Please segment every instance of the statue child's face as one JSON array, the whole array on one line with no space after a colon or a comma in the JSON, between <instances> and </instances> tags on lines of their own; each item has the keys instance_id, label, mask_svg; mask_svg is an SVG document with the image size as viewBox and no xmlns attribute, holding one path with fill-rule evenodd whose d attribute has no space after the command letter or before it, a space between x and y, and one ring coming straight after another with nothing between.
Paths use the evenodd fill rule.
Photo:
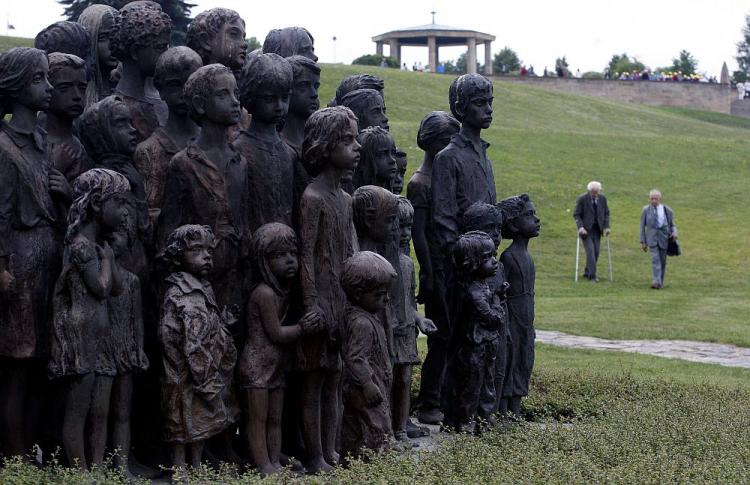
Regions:
<instances>
[{"instance_id":1,"label":"statue child's face","mask_svg":"<svg viewBox=\"0 0 750 485\"><path fill-rule=\"evenodd\" d=\"M68 118L73 119L81 115L84 108L84 97L87 86L86 73L84 68L65 67L56 72L52 81L54 89L52 93L52 98L49 109L50 111Z\"/></svg>"},{"instance_id":2,"label":"statue child's face","mask_svg":"<svg viewBox=\"0 0 750 485\"><path fill-rule=\"evenodd\" d=\"M318 92L320 85L320 75L315 73L306 68L302 70L299 76L295 77L293 87L289 108L289 112L301 117L306 118L319 109L320 104L319 101Z\"/></svg>"},{"instance_id":3,"label":"statue child's face","mask_svg":"<svg viewBox=\"0 0 750 485\"><path fill-rule=\"evenodd\" d=\"M190 69L186 68L176 72L170 72L166 74L161 82L159 89L160 98L168 105L170 111L180 116L188 116L188 106L183 94L183 87L189 76L196 69Z\"/></svg>"},{"instance_id":4,"label":"statue child's face","mask_svg":"<svg viewBox=\"0 0 750 485\"><path fill-rule=\"evenodd\" d=\"M397 208L389 212L383 212L381 208L370 209L370 219L368 225L368 233L371 239L377 242L384 242L392 238L398 234L399 230L398 213Z\"/></svg>"},{"instance_id":5,"label":"statue child's face","mask_svg":"<svg viewBox=\"0 0 750 485\"><path fill-rule=\"evenodd\" d=\"M389 295L389 285L381 285L374 288L364 290L358 290L355 296L356 304L365 310L371 313L377 313L383 310L387 306Z\"/></svg>"},{"instance_id":6,"label":"statue child's face","mask_svg":"<svg viewBox=\"0 0 750 485\"><path fill-rule=\"evenodd\" d=\"M289 107L290 93L287 91L282 91L268 87L262 87L258 92L253 95L247 108L253 118L263 123L272 124L278 124L283 122L288 112Z\"/></svg>"},{"instance_id":7,"label":"statue child's face","mask_svg":"<svg viewBox=\"0 0 750 485\"><path fill-rule=\"evenodd\" d=\"M290 248L284 248L286 249L274 250L267 257L266 255L270 271L278 281L285 281L292 280L296 276L298 269L298 259L296 249Z\"/></svg>"},{"instance_id":8,"label":"statue child's face","mask_svg":"<svg viewBox=\"0 0 750 485\"><path fill-rule=\"evenodd\" d=\"M397 168L395 156L395 146L390 136L387 142L378 147L374 150L372 163L377 181L379 186L386 188L390 190L392 186L397 173Z\"/></svg>"},{"instance_id":9,"label":"statue child's face","mask_svg":"<svg viewBox=\"0 0 750 485\"><path fill-rule=\"evenodd\" d=\"M487 221L480 227L477 230L481 231L487 234L493 241L496 251L499 246L502 240L501 235L501 227L497 220L492 219Z\"/></svg>"},{"instance_id":10,"label":"statue child's face","mask_svg":"<svg viewBox=\"0 0 750 485\"><path fill-rule=\"evenodd\" d=\"M97 40L97 55L100 67L100 69L108 74L109 71L116 68L118 61L111 53L110 42L110 38L113 28L114 18L110 15L105 15L102 20Z\"/></svg>"},{"instance_id":11,"label":"statue child's face","mask_svg":"<svg viewBox=\"0 0 750 485\"><path fill-rule=\"evenodd\" d=\"M53 88L48 81L48 62L46 56L38 61L34 67L30 83L22 89L17 98L18 102L32 110L39 111L45 111L49 109L52 98L52 94Z\"/></svg>"},{"instance_id":12,"label":"statue child's face","mask_svg":"<svg viewBox=\"0 0 750 485\"><path fill-rule=\"evenodd\" d=\"M306 57L316 62L318 61L318 56L314 52L314 46L312 41L309 35L303 31L298 31L298 36L296 40L296 53L301 56Z\"/></svg>"},{"instance_id":13,"label":"statue child's face","mask_svg":"<svg viewBox=\"0 0 750 485\"><path fill-rule=\"evenodd\" d=\"M241 19L236 18L231 21L224 23L217 34L210 40L211 56L211 62L223 64L233 70L238 70L244 65L247 53L247 45L245 39L246 34L244 24Z\"/></svg>"},{"instance_id":14,"label":"statue child's face","mask_svg":"<svg viewBox=\"0 0 750 485\"><path fill-rule=\"evenodd\" d=\"M493 120L492 115L493 112L492 105L494 99L491 91L485 90L471 95L465 107L463 115L463 122L469 126L480 129L485 129L489 128Z\"/></svg>"},{"instance_id":15,"label":"statue child's face","mask_svg":"<svg viewBox=\"0 0 750 485\"><path fill-rule=\"evenodd\" d=\"M235 78L230 72L223 72L216 76L210 88L211 91L205 100L204 113L204 117L211 122L224 126L231 126L237 124L240 118L240 104L238 100L239 94Z\"/></svg>"},{"instance_id":16,"label":"statue child's face","mask_svg":"<svg viewBox=\"0 0 750 485\"><path fill-rule=\"evenodd\" d=\"M125 223L129 214L128 207L129 204L125 193L118 193L104 199L101 204L99 221L103 227L109 231L114 231L120 229Z\"/></svg>"},{"instance_id":17,"label":"statue child's face","mask_svg":"<svg viewBox=\"0 0 750 485\"><path fill-rule=\"evenodd\" d=\"M408 248L412 237L411 234L413 224L413 220L401 219L399 222L399 240L400 246Z\"/></svg>"},{"instance_id":18,"label":"statue child's face","mask_svg":"<svg viewBox=\"0 0 750 485\"><path fill-rule=\"evenodd\" d=\"M169 46L169 34L164 32L153 38L150 45L138 49L132 54L137 63L142 75L147 76L153 76L157 60L158 60L159 56L167 50Z\"/></svg>"},{"instance_id":19,"label":"statue child's face","mask_svg":"<svg viewBox=\"0 0 750 485\"><path fill-rule=\"evenodd\" d=\"M357 126L355 121L350 120L349 125L341 135L340 141L331 152L329 156L329 163L335 168L342 171L342 178L351 177L354 170L359 160L360 156L359 152L361 147L357 140Z\"/></svg>"},{"instance_id":20,"label":"statue child's face","mask_svg":"<svg viewBox=\"0 0 750 485\"><path fill-rule=\"evenodd\" d=\"M187 242L187 246L182 255L180 263L180 270L187 272L200 277L206 277L213 267L213 248L205 238L201 239Z\"/></svg>"},{"instance_id":21,"label":"statue child's face","mask_svg":"<svg viewBox=\"0 0 750 485\"><path fill-rule=\"evenodd\" d=\"M393 180L392 187L392 192L398 195L400 195L403 191L405 176L407 165L407 160L406 156L397 156L395 157L397 166L397 171Z\"/></svg>"},{"instance_id":22,"label":"statue child's face","mask_svg":"<svg viewBox=\"0 0 750 485\"><path fill-rule=\"evenodd\" d=\"M135 151L137 144L137 132L133 126L129 111L124 104L120 103L113 110L110 122L110 135L112 139L114 152L125 155L132 155Z\"/></svg>"},{"instance_id":23,"label":"statue child's face","mask_svg":"<svg viewBox=\"0 0 750 485\"><path fill-rule=\"evenodd\" d=\"M384 104L383 98L379 96L373 96L369 104L362 117L359 121L359 125L362 129L373 126L378 126L386 130L389 130L389 121L386 115L386 108Z\"/></svg>"},{"instance_id":24,"label":"statue child's face","mask_svg":"<svg viewBox=\"0 0 750 485\"><path fill-rule=\"evenodd\" d=\"M532 202L527 202L522 213L513 220L513 225L516 227L518 235L525 238L529 238L538 237L540 230L540 219L536 216L535 208Z\"/></svg>"},{"instance_id":25,"label":"statue child's face","mask_svg":"<svg viewBox=\"0 0 750 485\"><path fill-rule=\"evenodd\" d=\"M498 268L498 264L494 250L487 250L482 254L479 266L475 272L475 276L481 278L488 278L494 276L497 272Z\"/></svg>"}]
</instances>

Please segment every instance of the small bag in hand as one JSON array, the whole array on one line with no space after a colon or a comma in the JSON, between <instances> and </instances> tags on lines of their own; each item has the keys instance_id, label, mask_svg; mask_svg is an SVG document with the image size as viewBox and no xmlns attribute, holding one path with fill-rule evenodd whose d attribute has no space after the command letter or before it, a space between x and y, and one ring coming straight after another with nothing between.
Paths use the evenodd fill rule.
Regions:
<instances>
[{"instance_id":1,"label":"small bag in hand","mask_svg":"<svg viewBox=\"0 0 750 485\"><path fill-rule=\"evenodd\" d=\"M678 256L681 254L681 250L679 245L676 239L670 238L668 242L667 252L667 256Z\"/></svg>"}]
</instances>

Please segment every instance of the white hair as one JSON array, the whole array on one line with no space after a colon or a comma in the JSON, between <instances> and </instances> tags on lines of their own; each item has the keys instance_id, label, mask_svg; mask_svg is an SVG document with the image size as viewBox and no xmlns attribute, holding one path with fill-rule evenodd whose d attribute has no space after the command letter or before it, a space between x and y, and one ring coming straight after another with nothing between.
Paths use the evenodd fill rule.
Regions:
<instances>
[{"instance_id":1,"label":"white hair","mask_svg":"<svg viewBox=\"0 0 750 485\"><path fill-rule=\"evenodd\" d=\"M603 190L602 189L602 185L600 182L596 181L592 181L587 184L587 191L591 191L595 189L599 191Z\"/></svg>"},{"instance_id":2,"label":"white hair","mask_svg":"<svg viewBox=\"0 0 750 485\"><path fill-rule=\"evenodd\" d=\"M661 199L662 195L661 192L657 189L652 189L649 193L649 198L656 195L660 197Z\"/></svg>"}]
</instances>

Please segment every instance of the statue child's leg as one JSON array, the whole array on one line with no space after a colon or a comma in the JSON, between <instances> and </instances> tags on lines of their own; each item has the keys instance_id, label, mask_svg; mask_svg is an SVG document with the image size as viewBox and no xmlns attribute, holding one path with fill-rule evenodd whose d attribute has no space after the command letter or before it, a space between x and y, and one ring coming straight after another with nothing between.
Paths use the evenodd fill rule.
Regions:
<instances>
[{"instance_id":1,"label":"statue child's leg","mask_svg":"<svg viewBox=\"0 0 750 485\"><path fill-rule=\"evenodd\" d=\"M190 444L190 456L191 466L194 468L199 468L201 463L205 442L205 440L199 440L201 441L196 441Z\"/></svg>"},{"instance_id":2,"label":"statue child's leg","mask_svg":"<svg viewBox=\"0 0 750 485\"><path fill-rule=\"evenodd\" d=\"M113 460L116 467L124 469L126 474L129 473L129 459L131 438L130 421L132 405L133 385L133 375L129 373L115 378L113 385L111 407L113 414L112 444L117 451Z\"/></svg>"},{"instance_id":3,"label":"statue child's leg","mask_svg":"<svg viewBox=\"0 0 750 485\"><path fill-rule=\"evenodd\" d=\"M269 393L268 389L246 389L247 415L247 420L245 428L245 438L248 444L249 453L252 461L259 471L264 474L272 473L275 469L272 465L268 455L267 437L268 435L267 424L269 408Z\"/></svg>"},{"instance_id":4,"label":"statue child's leg","mask_svg":"<svg viewBox=\"0 0 750 485\"><path fill-rule=\"evenodd\" d=\"M395 364L393 370L392 401L392 420L393 432L397 439L406 439L407 422L409 415L410 401L411 372L412 368L410 364Z\"/></svg>"},{"instance_id":5,"label":"statue child's leg","mask_svg":"<svg viewBox=\"0 0 750 485\"><path fill-rule=\"evenodd\" d=\"M284 387L278 389L274 389L269 392L268 414L267 429L267 437L268 454L272 465L277 469L281 469L280 461L281 453L282 431L282 416L284 404Z\"/></svg>"},{"instance_id":6,"label":"statue child's leg","mask_svg":"<svg viewBox=\"0 0 750 485\"><path fill-rule=\"evenodd\" d=\"M0 406L2 407L0 421L0 434L3 438L1 442L3 454L7 457L17 455L22 455L29 450L25 449L24 413L26 396L27 368L24 362L13 359L5 359L0 362Z\"/></svg>"},{"instance_id":7,"label":"statue child's leg","mask_svg":"<svg viewBox=\"0 0 750 485\"><path fill-rule=\"evenodd\" d=\"M107 439L107 430L112 386L114 378L109 376L95 375L95 379L92 397L91 413L91 429L90 438L91 442L90 447L92 458L92 464L99 467L103 465L104 456Z\"/></svg>"},{"instance_id":8,"label":"statue child's leg","mask_svg":"<svg viewBox=\"0 0 750 485\"><path fill-rule=\"evenodd\" d=\"M87 468L84 439L85 426L91 404L95 378L94 373L89 373L72 379L67 392L62 434L64 450L70 466L78 465L82 470Z\"/></svg>"},{"instance_id":9,"label":"statue child's leg","mask_svg":"<svg viewBox=\"0 0 750 485\"><path fill-rule=\"evenodd\" d=\"M340 458L339 454L336 450L336 443L342 415L340 411L340 389L341 371L326 371L324 376L321 405L322 447L325 460L332 465L338 464Z\"/></svg>"},{"instance_id":10,"label":"statue child's leg","mask_svg":"<svg viewBox=\"0 0 750 485\"><path fill-rule=\"evenodd\" d=\"M521 410L520 412L522 396L514 396L510 398L510 410L516 417L520 418L521 416Z\"/></svg>"},{"instance_id":11,"label":"statue child's leg","mask_svg":"<svg viewBox=\"0 0 750 485\"><path fill-rule=\"evenodd\" d=\"M329 471L333 469L326 463L323 457L321 431L321 397L323 382L323 374L320 370L304 372L302 379L302 409L303 439L305 446L307 462L306 467L310 472L314 473L320 471Z\"/></svg>"}]
</instances>

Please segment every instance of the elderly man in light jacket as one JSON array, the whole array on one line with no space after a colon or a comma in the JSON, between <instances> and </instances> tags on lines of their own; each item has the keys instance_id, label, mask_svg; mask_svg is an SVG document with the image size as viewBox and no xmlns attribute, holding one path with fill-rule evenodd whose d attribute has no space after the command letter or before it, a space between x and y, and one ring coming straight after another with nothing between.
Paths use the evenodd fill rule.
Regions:
<instances>
[{"instance_id":1,"label":"elderly man in light jacket","mask_svg":"<svg viewBox=\"0 0 750 485\"><path fill-rule=\"evenodd\" d=\"M673 211L667 206L661 203L662 195L659 190L654 189L649 192L650 203L643 208L640 223L640 243L643 251L650 250L652 258L652 271L653 279L651 289L662 289L664 282L664 277L666 266L668 244L670 239L677 240L677 229L674 224Z\"/></svg>"}]
</instances>

